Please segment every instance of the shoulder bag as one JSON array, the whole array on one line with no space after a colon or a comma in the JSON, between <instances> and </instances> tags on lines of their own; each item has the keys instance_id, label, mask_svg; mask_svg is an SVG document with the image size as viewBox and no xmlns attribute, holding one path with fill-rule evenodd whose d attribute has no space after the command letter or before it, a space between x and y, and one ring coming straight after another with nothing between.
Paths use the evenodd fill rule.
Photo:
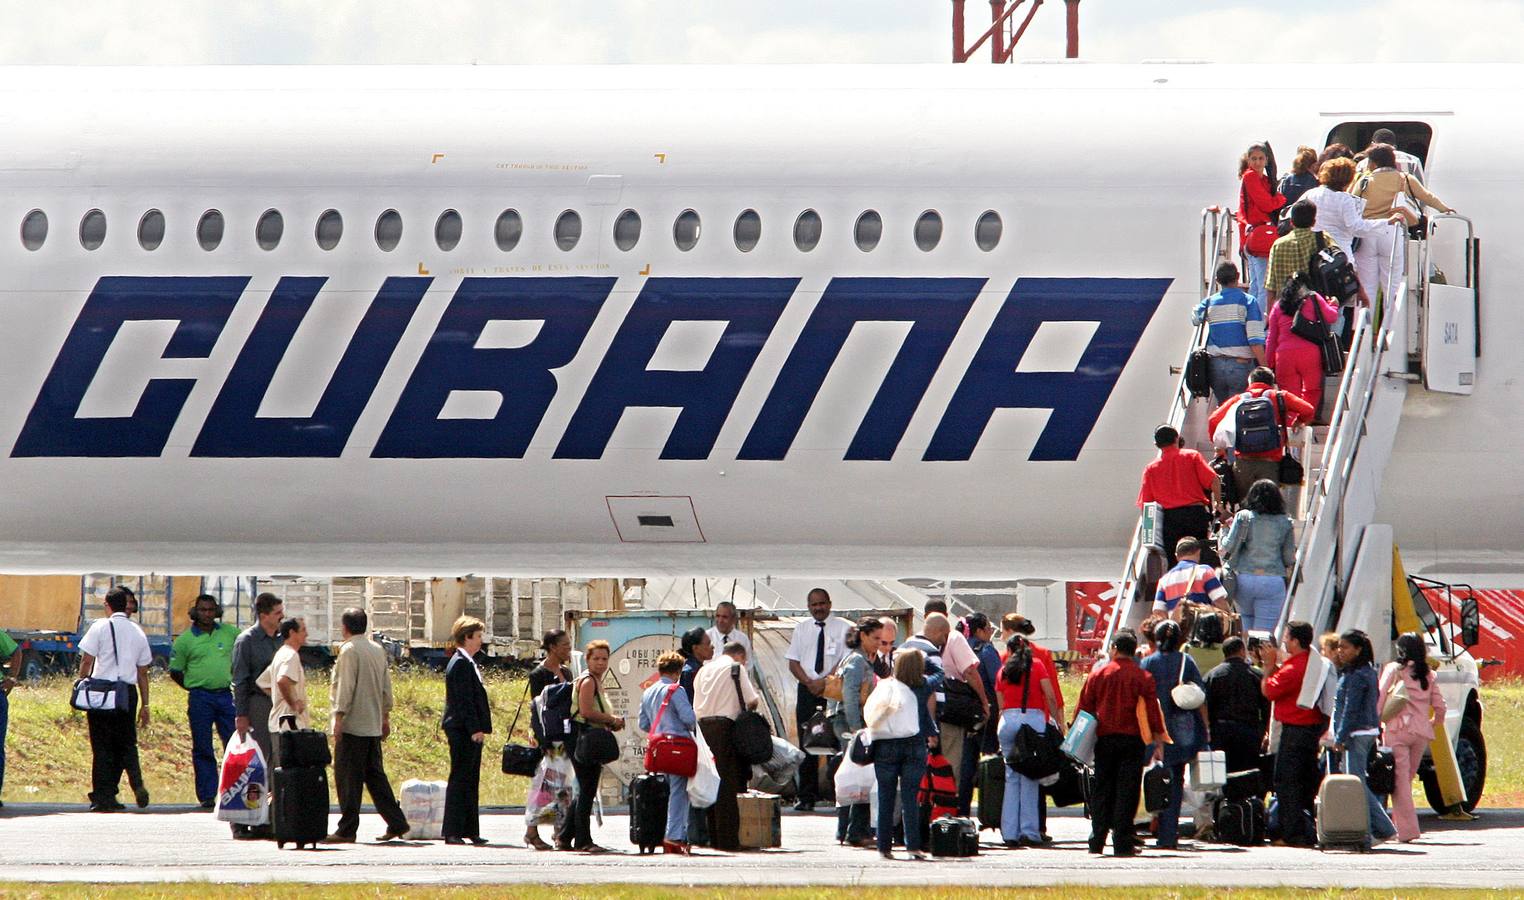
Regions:
<instances>
[{"instance_id":1,"label":"shoulder bag","mask_svg":"<svg viewBox=\"0 0 1524 900\"><path fill-rule=\"evenodd\" d=\"M504 774L525 777L534 776L544 752L538 747L513 743L512 738L529 693L529 686L526 681L524 695L517 707L514 718L508 732L509 742L503 747L501 768Z\"/></svg>"},{"instance_id":2,"label":"shoulder bag","mask_svg":"<svg viewBox=\"0 0 1524 900\"><path fill-rule=\"evenodd\" d=\"M773 751L771 731L766 719L755 711L747 708L741 686L741 666L734 663L731 668L731 676L740 710L733 724L732 737L736 755L744 766L759 765L771 759Z\"/></svg>"},{"instance_id":3,"label":"shoulder bag","mask_svg":"<svg viewBox=\"0 0 1524 900\"><path fill-rule=\"evenodd\" d=\"M1172 688L1170 694L1172 700L1177 707L1182 710L1191 711L1198 709L1205 703L1206 695L1203 689L1197 684L1183 681L1189 655L1181 650L1182 659L1180 672L1177 685Z\"/></svg>"},{"instance_id":4,"label":"shoulder bag","mask_svg":"<svg viewBox=\"0 0 1524 900\"><path fill-rule=\"evenodd\" d=\"M131 704L131 684L117 680L88 677L79 679L74 683L71 695L71 704L74 709L90 712L106 712L129 713ZM120 665L113 623L108 617L107 623L111 636L114 664Z\"/></svg>"},{"instance_id":5,"label":"shoulder bag","mask_svg":"<svg viewBox=\"0 0 1524 900\"><path fill-rule=\"evenodd\" d=\"M620 755L619 741L612 731L604 727L581 723L578 732L573 753L574 762L586 766L604 766L616 761ZM601 685L594 681L595 698L601 711L608 712L602 696ZM581 702L574 698L574 702Z\"/></svg>"},{"instance_id":6,"label":"shoulder bag","mask_svg":"<svg viewBox=\"0 0 1524 900\"><path fill-rule=\"evenodd\" d=\"M1272 223L1251 224L1247 223L1247 209L1248 205L1246 187L1241 179L1240 188L1240 214L1245 220L1245 229L1244 250L1249 255L1257 257L1268 257L1272 246L1280 236L1276 225Z\"/></svg>"},{"instance_id":7,"label":"shoulder bag","mask_svg":"<svg viewBox=\"0 0 1524 900\"><path fill-rule=\"evenodd\" d=\"M1059 746L1044 733L1039 732L1029 724L1023 723L1014 736L1011 753L1005 759L1007 765L1022 776L1039 781L1055 776L1063 766L1064 759ZM1023 681L1021 709L1028 710L1027 703L1033 673L1030 669Z\"/></svg>"},{"instance_id":8,"label":"shoulder bag","mask_svg":"<svg viewBox=\"0 0 1524 900\"><path fill-rule=\"evenodd\" d=\"M674 683L669 688L651 725L651 733L644 755L644 767L647 772L672 775L688 778L695 774L698 766L697 743L693 738L682 735L667 733L656 733L667 707L675 692L682 689L680 685Z\"/></svg>"},{"instance_id":9,"label":"shoulder bag","mask_svg":"<svg viewBox=\"0 0 1524 900\"><path fill-rule=\"evenodd\" d=\"M943 699L937 706L938 721L947 724L971 730L980 728L984 721L984 709L976 692L968 683L947 678L943 684Z\"/></svg>"},{"instance_id":10,"label":"shoulder bag","mask_svg":"<svg viewBox=\"0 0 1524 900\"><path fill-rule=\"evenodd\" d=\"M1393 672L1393 679L1384 695L1380 716L1380 721L1384 724L1394 719L1407 708L1410 698L1401 668Z\"/></svg>"},{"instance_id":11,"label":"shoulder bag","mask_svg":"<svg viewBox=\"0 0 1524 900\"><path fill-rule=\"evenodd\" d=\"M1283 391L1276 390L1276 403L1282 440L1282 450L1283 454L1279 462L1278 475L1279 483L1285 485L1299 485L1303 483L1305 476L1304 469L1300 461L1295 458L1290 451Z\"/></svg>"}]
</instances>

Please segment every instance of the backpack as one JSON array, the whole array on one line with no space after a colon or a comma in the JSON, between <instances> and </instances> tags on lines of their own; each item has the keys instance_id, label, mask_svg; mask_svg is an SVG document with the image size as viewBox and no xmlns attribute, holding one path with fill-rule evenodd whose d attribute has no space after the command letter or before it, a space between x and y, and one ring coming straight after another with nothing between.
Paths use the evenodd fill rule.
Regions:
<instances>
[{"instance_id":1,"label":"backpack","mask_svg":"<svg viewBox=\"0 0 1524 900\"><path fill-rule=\"evenodd\" d=\"M1343 250L1329 241L1323 232L1314 232L1314 250L1308 260L1307 280L1312 289L1326 297L1333 298L1339 306L1350 303L1359 295L1359 283L1354 267Z\"/></svg>"},{"instance_id":2,"label":"backpack","mask_svg":"<svg viewBox=\"0 0 1524 900\"><path fill-rule=\"evenodd\" d=\"M1239 453L1260 453L1273 452L1281 449L1280 430L1274 403L1269 395L1274 392L1259 396L1243 395L1234 410L1236 430L1235 451Z\"/></svg>"},{"instance_id":3,"label":"backpack","mask_svg":"<svg viewBox=\"0 0 1524 900\"><path fill-rule=\"evenodd\" d=\"M918 790L917 797L918 804L924 809L930 808L930 819L956 815L958 803L957 787L953 767L945 756L938 752L928 757L926 770Z\"/></svg>"},{"instance_id":4,"label":"backpack","mask_svg":"<svg viewBox=\"0 0 1524 900\"><path fill-rule=\"evenodd\" d=\"M533 719L536 726L536 737L542 746L568 741L571 731L572 703L574 692L574 683L558 681L543 689L533 702Z\"/></svg>"}]
</instances>

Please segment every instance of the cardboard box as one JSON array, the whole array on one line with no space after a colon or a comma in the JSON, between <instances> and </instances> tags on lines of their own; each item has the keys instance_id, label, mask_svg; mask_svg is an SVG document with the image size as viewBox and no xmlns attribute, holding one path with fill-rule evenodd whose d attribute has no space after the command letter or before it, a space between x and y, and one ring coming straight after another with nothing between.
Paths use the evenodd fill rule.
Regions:
<instances>
[{"instance_id":1,"label":"cardboard box","mask_svg":"<svg viewBox=\"0 0 1524 900\"><path fill-rule=\"evenodd\" d=\"M781 797L755 792L748 792L737 796L740 815L739 842L741 847L751 849L781 847Z\"/></svg>"}]
</instances>

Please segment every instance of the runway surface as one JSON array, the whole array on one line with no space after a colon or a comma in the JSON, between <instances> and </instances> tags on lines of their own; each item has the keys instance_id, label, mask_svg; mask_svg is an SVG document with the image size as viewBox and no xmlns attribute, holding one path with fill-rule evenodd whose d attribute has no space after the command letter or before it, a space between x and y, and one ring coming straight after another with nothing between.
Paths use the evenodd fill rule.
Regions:
<instances>
[{"instance_id":1,"label":"runway surface","mask_svg":"<svg viewBox=\"0 0 1524 900\"><path fill-rule=\"evenodd\" d=\"M979 858L912 862L901 849L895 862L882 861L874 851L839 847L834 840L834 814L784 815L784 849L730 854L700 850L691 858L637 855L627 839L627 817L613 813L596 832L596 840L621 852L604 856L530 851L522 845L522 815L506 811L483 814L483 832L494 844L484 848L446 846L437 841L404 841L382 846L369 842L384 829L378 816L365 814L358 844L309 851L277 850L273 842L232 842L227 827L206 811L172 808L105 815L86 813L80 807L15 804L0 810L0 880L20 882L150 882L199 880L211 882L382 882L426 884L629 883L766 886L947 883L949 869L972 869L970 880L993 885L1051 885L1055 884L1358 887L1524 887L1524 810L1485 810L1477 823L1450 823L1423 816L1424 839L1409 845L1389 844L1363 854L1264 847L1249 849L1202 843L1185 852L1148 851L1137 860L1089 856L1084 847L1089 822L1067 811L1049 818L1054 848L1006 851L989 830Z\"/></svg>"}]
</instances>

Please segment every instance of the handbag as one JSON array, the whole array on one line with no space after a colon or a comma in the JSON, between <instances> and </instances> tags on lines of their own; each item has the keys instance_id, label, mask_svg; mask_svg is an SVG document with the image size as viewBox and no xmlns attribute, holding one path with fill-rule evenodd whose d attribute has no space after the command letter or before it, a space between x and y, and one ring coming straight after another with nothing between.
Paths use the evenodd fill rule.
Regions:
<instances>
[{"instance_id":1,"label":"handbag","mask_svg":"<svg viewBox=\"0 0 1524 900\"><path fill-rule=\"evenodd\" d=\"M740 710L733 724L732 741L736 755L744 766L759 765L771 759L773 753L771 729L763 716L746 706L740 683L741 669L738 663L731 666L731 674Z\"/></svg>"},{"instance_id":2,"label":"handbag","mask_svg":"<svg viewBox=\"0 0 1524 900\"><path fill-rule=\"evenodd\" d=\"M644 767L647 772L690 778L696 773L698 765L697 744L691 737L667 733L655 733L674 692L681 689L680 685L673 684L669 688L651 725L652 734L647 744L644 756Z\"/></svg>"},{"instance_id":3,"label":"handbag","mask_svg":"<svg viewBox=\"0 0 1524 900\"><path fill-rule=\"evenodd\" d=\"M1188 655L1181 650L1182 659L1180 672L1177 684L1170 690L1170 696L1176 707L1182 710L1190 711L1198 709L1203 705L1206 699L1205 691L1197 684L1184 681L1184 677Z\"/></svg>"},{"instance_id":4,"label":"handbag","mask_svg":"<svg viewBox=\"0 0 1524 900\"><path fill-rule=\"evenodd\" d=\"M801 729L801 748L811 755L835 755L841 751L840 743L825 709L819 709L804 724Z\"/></svg>"},{"instance_id":5,"label":"handbag","mask_svg":"<svg viewBox=\"0 0 1524 900\"><path fill-rule=\"evenodd\" d=\"M1293 334L1313 343L1322 343L1329 335L1329 323L1324 320L1321 305L1317 299L1319 295L1309 294L1303 298L1292 321L1291 330ZM1314 318L1308 318L1305 313L1306 308L1309 303L1314 307Z\"/></svg>"},{"instance_id":6,"label":"handbag","mask_svg":"<svg viewBox=\"0 0 1524 900\"><path fill-rule=\"evenodd\" d=\"M840 702L844 700L844 671L851 657L845 657L833 672L827 677L822 696L829 700ZM865 679L860 685L860 703L865 703L871 691L871 684Z\"/></svg>"},{"instance_id":7,"label":"handbag","mask_svg":"<svg viewBox=\"0 0 1524 900\"><path fill-rule=\"evenodd\" d=\"M1284 392L1276 391L1276 402L1280 425L1282 440L1283 455L1279 461L1278 468L1278 480L1281 485L1299 485L1303 483L1305 474L1302 464L1290 452L1288 435L1286 425L1286 414L1284 404Z\"/></svg>"},{"instance_id":8,"label":"handbag","mask_svg":"<svg viewBox=\"0 0 1524 900\"><path fill-rule=\"evenodd\" d=\"M584 723L579 723L573 754L574 761L585 766L605 766L615 761L621 756L618 740L614 733L606 728L590 726ZM596 699L600 709L606 712L606 705L603 699L600 685L594 681Z\"/></svg>"},{"instance_id":9,"label":"handbag","mask_svg":"<svg viewBox=\"0 0 1524 900\"><path fill-rule=\"evenodd\" d=\"M848 755L851 762L862 766L872 764L875 760L875 754L873 742L866 738L868 731L864 729L852 735L849 742Z\"/></svg>"},{"instance_id":10,"label":"handbag","mask_svg":"<svg viewBox=\"0 0 1524 900\"><path fill-rule=\"evenodd\" d=\"M1400 671L1396 671L1391 685L1385 694L1379 720L1384 724L1394 719L1407 708L1410 698L1405 682Z\"/></svg>"},{"instance_id":11,"label":"handbag","mask_svg":"<svg viewBox=\"0 0 1524 900\"><path fill-rule=\"evenodd\" d=\"M518 706L508 732L510 740L503 748L501 766L503 774L525 777L530 777L535 774L544 753L539 747L513 743L511 739L529 692L529 686L526 682L524 697Z\"/></svg>"},{"instance_id":12,"label":"handbag","mask_svg":"<svg viewBox=\"0 0 1524 900\"><path fill-rule=\"evenodd\" d=\"M1381 796L1389 795L1395 792L1397 779L1394 753L1388 748L1376 747L1371 755L1367 767L1366 780L1367 786L1372 793Z\"/></svg>"},{"instance_id":13,"label":"handbag","mask_svg":"<svg viewBox=\"0 0 1524 900\"><path fill-rule=\"evenodd\" d=\"M983 706L973 688L965 682L948 679L943 683L943 698L938 705L938 720L943 723L967 729L976 729L984 722L985 716Z\"/></svg>"},{"instance_id":14,"label":"handbag","mask_svg":"<svg viewBox=\"0 0 1524 900\"><path fill-rule=\"evenodd\" d=\"M1167 805L1173 776L1169 768L1162 765L1154 765L1145 771L1142 781L1143 804L1145 811L1151 814L1161 812Z\"/></svg>"},{"instance_id":15,"label":"handbag","mask_svg":"<svg viewBox=\"0 0 1524 900\"><path fill-rule=\"evenodd\" d=\"M1191 353L1188 359L1184 375L1184 384L1192 397L1206 397L1210 391L1210 354L1204 349L1197 349Z\"/></svg>"},{"instance_id":16,"label":"handbag","mask_svg":"<svg viewBox=\"0 0 1524 900\"><path fill-rule=\"evenodd\" d=\"M1035 780L1042 780L1058 774L1063 762L1063 755L1058 745L1043 732L1039 732L1029 724L1023 723L1014 737L1011 752L1005 759L1006 765L1022 776ZM1031 670L1023 680L1021 710L1026 711L1032 674Z\"/></svg>"},{"instance_id":17,"label":"handbag","mask_svg":"<svg viewBox=\"0 0 1524 900\"><path fill-rule=\"evenodd\" d=\"M1244 242L1244 251L1250 255L1257 257L1268 257L1272 246L1280 236L1277 226L1273 223L1247 224ZM1240 215L1245 215L1248 206L1245 187L1241 180L1240 191Z\"/></svg>"},{"instance_id":18,"label":"handbag","mask_svg":"<svg viewBox=\"0 0 1524 900\"><path fill-rule=\"evenodd\" d=\"M86 677L76 680L71 691L71 706L75 709L90 712L108 712L129 713L131 705L131 684L114 679L103 679ZM118 660L117 645L113 622L107 619L108 626L111 636L114 663Z\"/></svg>"}]
</instances>

